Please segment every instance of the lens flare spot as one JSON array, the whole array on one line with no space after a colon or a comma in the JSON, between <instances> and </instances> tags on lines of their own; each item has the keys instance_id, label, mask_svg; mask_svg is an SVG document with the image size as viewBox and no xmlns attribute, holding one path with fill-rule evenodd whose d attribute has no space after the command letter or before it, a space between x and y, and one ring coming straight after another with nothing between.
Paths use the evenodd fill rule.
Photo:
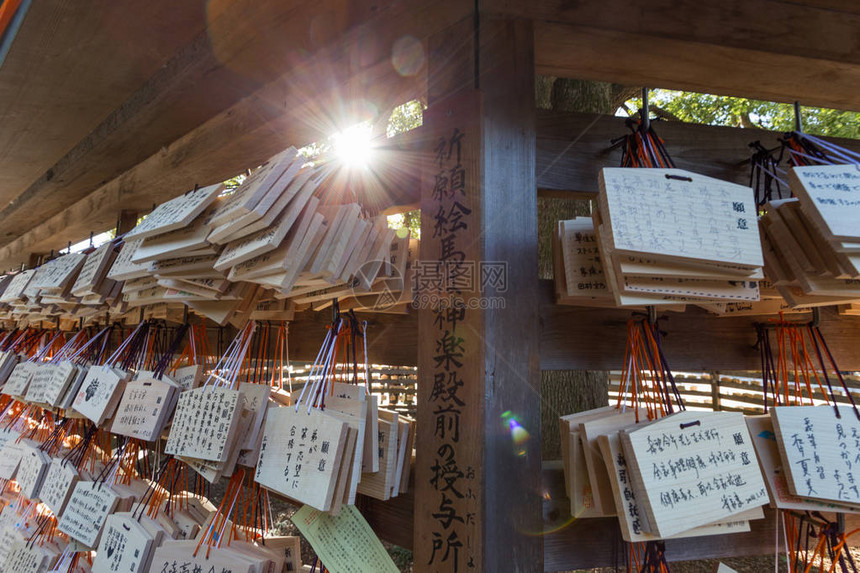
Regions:
<instances>
[{"instance_id":1,"label":"lens flare spot","mask_svg":"<svg viewBox=\"0 0 860 573\"><path fill-rule=\"evenodd\" d=\"M341 162L350 167L356 167L361 168L366 167L371 157L372 152L371 145L371 126L365 122L351 127L340 132L332 136L333 149L336 155Z\"/></svg>"},{"instance_id":2,"label":"lens flare spot","mask_svg":"<svg viewBox=\"0 0 860 573\"><path fill-rule=\"evenodd\" d=\"M520 423L514 414L510 411L505 411L501 416L503 421L511 435L513 446L517 456L524 456L526 452L525 444L528 440L530 436L528 432Z\"/></svg>"},{"instance_id":3,"label":"lens flare spot","mask_svg":"<svg viewBox=\"0 0 860 573\"><path fill-rule=\"evenodd\" d=\"M407 35L398 39L394 44L392 48L392 63L397 72L403 76L412 76L418 73L424 65L425 56L423 44L414 37Z\"/></svg>"}]
</instances>

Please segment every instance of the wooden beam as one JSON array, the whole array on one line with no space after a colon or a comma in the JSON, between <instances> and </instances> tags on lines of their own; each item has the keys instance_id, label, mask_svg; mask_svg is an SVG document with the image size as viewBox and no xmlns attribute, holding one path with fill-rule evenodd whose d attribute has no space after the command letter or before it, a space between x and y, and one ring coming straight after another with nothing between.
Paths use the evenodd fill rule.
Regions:
<instances>
[{"instance_id":1,"label":"wooden beam","mask_svg":"<svg viewBox=\"0 0 860 573\"><path fill-rule=\"evenodd\" d=\"M179 52L149 81L0 212L0 220L6 243L98 188L119 177L161 149L251 95L267 109L257 110L261 115L228 135L235 138L279 116L288 129L271 134L270 142L280 136L277 151L291 144L299 146L324 138L340 128L389 110L397 102L390 99L408 92L418 94L422 70L398 70L391 64L397 41L405 36L424 37L466 14L468 7L452 0L443 0L428 7L417 0L383 4L329 0L318 2L246 2L227 0L211 4L207 29ZM196 179L211 177L205 170L196 172ZM211 144L230 144L227 137ZM227 177L253 165L245 164ZM187 190L178 187L173 194ZM255 111L249 108L247 118Z\"/></svg>"},{"instance_id":2,"label":"wooden beam","mask_svg":"<svg viewBox=\"0 0 860 573\"><path fill-rule=\"evenodd\" d=\"M458 0L445 0L430 6L415 0L378 12L370 22L352 29L342 40L299 62L283 75L102 186L73 205L66 198L61 202L66 208L52 217L44 218L13 242L0 249L0 263L16 263L31 250L85 237L92 230L107 229L114 224L114 216L119 207L147 211L154 202L163 202L198 184L202 185L220 182L260 163L290 145L300 146L323 138L354 117L363 117L363 110L375 108L382 110L424 94L425 78L420 68L415 74L402 74L391 65L392 46L404 34L418 37L430 33L466 10ZM376 202L387 207L396 199L389 186L377 190ZM375 36L372 41L364 41L377 26L386 31ZM441 14L438 24L429 14Z\"/></svg>"},{"instance_id":3,"label":"wooden beam","mask_svg":"<svg viewBox=\"0 0 860 573\"><path fill-rule=\"evenodd\" d=\"M552 280L541 280L537 290L540 298L540 369L545 370L609 370L622 368L626 321L632 316L632 311L623 309L593 309L584 307L562 306L554 304ZM760 370L760 354L754 347L756 340L754 323L766 317L740 317L722 318L691 306L685 313L664 312L660 328L666 335L663 341L668 363L676 371L703 371ZM401 365L416 365L419 339L415 314L403 315L377 315L371 321L371 357L374 362ZM860 317L839 316L835 307L828 307L821 310L821 328L841 370L860 370L860 358L854 350L860 345ZM295 360L313 360L324 333L324 326L330 317L326 312L318 313L305 312L296 314L296 321L291 329L290 352Z\"/></svg>"},{"instance_id":4,"label":"wooden beam","mask_svg":"<svg viewBox=\"0 0 860 573\"><path fill-rule=\"evenodd\" d=\"M539 110L537 116L537 180L540 189L579 192L591 195L596 194L599 171L604 167L614 167L620 164L621 148L610 149L610 141L629 132L624 118L605 115L558 112ZM783 132L755 129L713 126L673 121L655 121L653 125L677 167L746 186L750 184L750 142L759 141L767 148L776 147ZM860 152L860 140L837 138L824 138L837 145Z\"/></svg>"},{"instance_id":5,"label":"wooden beam","mask_svg":"<svg viewBox=\"0 0 860 573\"><path fill-rule=\"evenodd\" d=\"M233 106L60 213L36 225L12 243L0 249L0 267L21 264L32 249L45 252L112 226L114 214L123 207L147 211L153 202L164 202L196 184L219 182L251 166L257 165L292 142L307 140L319 132L317 124L302 120L304 110L308 112L307 99L290 88L295 75L289 74ZM618 165L621 150L610 150L610 140L628 132L623 118L604 115L537 110L536 176L541 195L571 198L588 198L597 192L597 174L602 167ZM768 147L776 145L781 133L763 130L710 126L668 121L655 124L678 167L741 184L749 184L749 143L759 140ZM418 205L420 149L428 144L426 131L419 128L379 143L372 177L365 181L363 193L370 207L379 211L398 211ZM355 74L350 82L329 92L329 104L337 107L357 93L370 94L360 86L387 86L388 100L399 101L420 94L420 86L392 71L386 59ZM838 145L860 152L860 140L825 138ZM391 89L392 74L398 78L400 89ZM370 99L383 102L387 96L377 94Z\"/></svg>"},{"instance_id":6,"label":"wooden beam","mask_svg":"<svg viewBox=\"0 0 860 573\"><path fill-rule=\"evenodd\" d=\"M540 526L540 408L538 363L536 201L534 174L534 90L532 25L527 21L481 20L479 40L471 17L429 40L429 105L424 122L434 146L425 149L424 176L421 187L422 237L417 277L421 306L418 311L418 406L415 498L423 501L415 507L414 553L416 572L499 571L542 571L541 537L523 535L521 529ZM424 280L434 276L432 269L441 269L442 284ZM488 299L503 304L489 311L479 303Z\"/></svg>"},{"instance_id":7,"label":"wooden beam","mask_svg":"<svg viewBox=\"0 0 860 573\"><path fill-rule=\"evenodd\" d=\"M526 3L509 0L486 0L481 8L485 11L540 21L586 26L590 28L656 37L784 55L800 56L847 63L860 64L860 39L856 36L860 25L860 8L853 2L817 2L786 0L725 0L717 4L703 3L690 0L659 0L648 2L632 0L607 0L600 2L570 2L563 0L538 0Z\"/></svg>"},{"instance_id":8,"label":"wooden beam","mask_svg":"<svg viewBox=\"0 0 860 573\"><path fill-rule=\"evenodd\" d=\"M655 36L552 22L536 23L536 46L537 72L544 75L614 82L629 85L673 89L784 102L798 100L805 105L854 110L860 110L860 64L776 53Z\"/></svg>"},{"instance_id":9,"label":"wooden beam","mask_svg":"<svg viewBox=\"0 0 860 573\"><path fill-rule=\"evenodd\" d=\"M860 41L856 32L860 27L860 13L855 5L843 2L797 2L786 0L732 0L710 5L690 0L646 2L631 0L609 0L605 2L567 2L563 0L538 0L534 2L488 0L481 6L484 11L536 20L536 59L538 72L553 75L756 98L777 101L800 100L803 104L860 110Z\"/></svg>"},{"instance_id":10,"label":"wooden beam","mask_svg":"<svg viewBox=\"0 0 860 573\"><path fill-rule=\"evenodd\" d=\"M202 2L176 2L169 0L155 0L143 3L94 0L82 3L71 0L41 0L22 4L22 8L31 4L5 59L0 55L0 123L0 205L6 205L49 169L165 64L168 59L206 27L206 5Z\"/></svg>"}]
</instances>

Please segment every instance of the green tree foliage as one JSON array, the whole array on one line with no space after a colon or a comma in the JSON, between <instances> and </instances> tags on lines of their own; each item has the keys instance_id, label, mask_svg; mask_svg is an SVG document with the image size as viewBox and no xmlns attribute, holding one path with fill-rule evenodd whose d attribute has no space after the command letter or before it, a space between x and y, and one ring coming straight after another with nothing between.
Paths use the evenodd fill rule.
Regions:
<instances>
[{"instance_id":1,"label":"green tree foliage","mask_svg":"<svg viewBox=\"0 0 860 573\"><path fill-rule=\"evenodd\" d=\"M794 105L741 98L660 89L651 91L649 96L652 110L655 114L666 119L705 124L750 128L758 128L776 131L793 131L794 125ZM802 127L804 132L814 135L848 138L860 138L860 113L823 108L802 107ZM641 108L641 99L635 98L625 103L621 108L630 113Z\"/></svg>"}]
</instances>

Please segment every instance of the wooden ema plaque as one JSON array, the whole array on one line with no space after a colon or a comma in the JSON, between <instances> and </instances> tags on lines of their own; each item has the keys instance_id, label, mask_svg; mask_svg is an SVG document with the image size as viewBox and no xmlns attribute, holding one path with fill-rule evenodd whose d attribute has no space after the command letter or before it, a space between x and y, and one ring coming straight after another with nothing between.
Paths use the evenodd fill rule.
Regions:
<instances>
[{"instance_id":1,"label":"wooden ema plaque","mask_svg":"<svg viewBox=\"0 0 860 573\"><path fill-rule=\"evenodd\" d=\"M194 557L194 551L197 546L197 541L166 541L159 547L155 549L150 570L158 572L169 571L175 566L177 571L200 571L204 573L208 573L213 570L217 573L257 573L261 560L253 560L242 554L232 550L228 547L213 548L208 550L204 544Z\"/></svg>"},{"instance_id":2,"label":"wooden ema plaque","mask_svg":"<svg viewBox=\"0 0 860 573\"><path fill-rule=\"evenodd\" d=\"M802 208L829 237L836 241L860 242L860 230L856 224L860 213L860 172L855 165L830 165L828 166L810 166L792 167L789 174L792 192L801 200Z\"/></svg>"},{"instance_id":3,"label":"wooden ema plaque","mask_svg":"<svg viewBox=\"0 0 860 573\"><path fill-rule=\"evenodd\" d=\"M93 564L92 573L145 573L149 568L154 539L144 526L130 513L116 513L107 517Z\"/></svg>"},{"instance_id":4,"label":"wooden ema plaque","mask_svg":"<svg viewBox=\"0 0 860 573\"><path fill-rule=\"evenodd\" d=\"M847 513L860 513L860 506L850 506L793 495L790 490L780 454L772 419L769 414L760 416L748 416L746 420L757 454L758 460L767 485L772 507L780 509L803 511L835 511Z\"/></svg>"},{"instance_id":5,"label":"wooden ema plaque","mask_svg":"<svg viewBox=\"0 0 860 573\"><path fill-rule=\"evenodd\" d=\"M739 413L685 411L667 416L640 429L621 431L621 440L626 462L630 471L636 497L644 511L643 523L645 530L660 537L667 537L689 529L728 518L768 503L767 493L743 416Z\"/></svg>"},{"instance_id":6,"label":"wooden ema plaque","mask_svg":"<svg viewBox=\"0 0 860 573\"><path fill-rule=\"evenodd\" d=\"M114 258L114 242L110 241L105 243L88 255L71 289L71 294L78 297L90 294L96 294L94 290L100 285L110 264Z\"/></svg>"},{"instance_id":7,"label":"wooden ema plaque","mask_svg":"<svg viewBox=\"0 0 860 573\"><path fill-rule=\"evenodd\" d=\"M112 416L120 399L127 380L130 375L108 366L93 366L89 370L72 404L74 410L91 420L97 425L101 425L106 419Z\"/></svg>"},{"instance_id":8,"label":"wooden ema plaque","mask_svg":"<svg viewBox=\"0 0 860 573\"><path fill-rule=\"evenodd\" d=\"M207 187L191 190L158 206L139 224L126 234L127 239L142 239L185 227L214 201L224 187L220 185L212 185Z\"/></svg>"},{"instance_id":9,"label":"wooden ema plaque","mask_svg":"<svg viewBox=\"0 0 860 573\"><path fill-rule=\"evenodd\" d=\"M232 390L211 385L180 393L170 432L165 449L166 453L209 461L224 462L230 452L227 446L232 443L244 400L238 390Z\"/></svg>"},{"instance_id":10,"label":"wooden ema plaque","mask_svg":"<svg viewBox=\"0 0 860 573\"><path fill-rule=\"evenodd\" d=\"M139 439L148 442L154 440L160 435L171 415L175 402L177 387L167 382L150 377L137 379L127 384L120 400L111 428L111 433Z\"/></svg>"},{"instance_id":11,"label":"wooden ema plaque","mask_svg":"<svg viewBox=\"0 0 860 573\"><path fill-rule=\"evenodd\" d=\"M18 468L15 479L18 483L21 489L21 494L30 499L38 499L42 485L48 469L51 463L51 458L44 452L38 448L30 445L25 445L22 451L21 459Z\"/></svg>"},{"instance_id":12,"label":"wooden ema plaque","mask_svg":"<svg viewBox=\"0 0 860 573\"><path fill-rule=\"evenodd\" d=\"M39 573L46 570L52 560L57 557L57 553L48 547L43 547L37 544L32 544L27 541L19 540L13 544L3 563L2 570L9 573Z\"/></svg>"},{"instance_id":13,"label":"wooden ema plaque","mask_svg":"<svg viewBox=\"0 0 860 573\"><path fill-rule=\"evenodd\" d=\"M641 542L661 539L643 530L641 516L643 510L637 502L619 435L616 433L600 435L598 440L610 478L610 483L616 505L619 509L617 513L622 536L627 542ZM704 525L687 530L674 535L669 538L682 538L745 532L750 531L748 519L759 519L765 517L759 507L736 515L732 521Z\"/></svg>"},{"instance_id":14,"label":"wooden ema plaque","mask_svg":"<svg viewBox=\"0 0 860 573\"><path fill-rule=\"evenodd\" d=\"M22 397L26 392L28 386L38 367L36 363L32 362L20 362L15 366L6 382L0 391L0 393L17 397Z\"/></svg>"},{"instance_id":15,"label":"wooden ema plaque","mask_svg":"<svg viewBox=\"0 0 860 573\"><path fill-rule=\"evenodd\" d=\"M89 547L96 547L106 519L114 510L119 500L119 495L108 485L91 481L78 481L59 520L58 529Z\"/></svg>"},{"instance_id":16,"label":"wooden ema plaque","mask_svg":"<svg viewBox=\"0 0 860 573\"><path fill-rule=\"evenodd\" d=\"M45 476L39 496L41 501L56 515L62 515L63 511L76 483L80 479L80 475L76 468L69 463L65 463L62 459L53 458Z\"/></svg>"},{"instance_id":17,"label":"wooden ema plaque","mask_svg":"<svg viewBox=\"0 0 860 573\"><path fill-rule=\"evenodd\" d=\"M605 168L600 173L600 193L601 212L615 251L634 255L647 254L664 261L719 263L752 270L763 265L753 191L749 188L678 169L651 169Z\"/></svg>"},{"instance_id":18,"label":"wooden ema plaque","mask_svg":"<svg viewBox=\"0 0 860 573\"><path fill-rule=\"evenodd\" d=\"M796 406L792 407L775 407L770 411L778 446L790 493L801 497L826 500L838 503L860 504L860 485L857 481L860 476L860 424L852 408L839 406L840 418L831 406Z\"/></svg>"},{"instance_id":19,"label":"wooden ema plaque","mask_svg":"<svg viewBox=\"0 0 860 573\"><path fill-rule=\"evenodd\" d=\"M293 406L268 409L266 421L254 480L262 486L323 511L331 509L335 485L342 462L347 436L348 424L330 416L315 408L308 412L307 408L300 407L298 413Z\"/></svg>"}]
</instances>

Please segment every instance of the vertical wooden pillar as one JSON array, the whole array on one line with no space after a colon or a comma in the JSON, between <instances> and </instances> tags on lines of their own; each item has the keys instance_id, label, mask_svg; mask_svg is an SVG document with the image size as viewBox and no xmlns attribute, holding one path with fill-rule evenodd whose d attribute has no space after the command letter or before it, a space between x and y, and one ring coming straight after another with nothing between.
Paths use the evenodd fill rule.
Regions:
<instances>
[{"instance_id":1,"label":"vertical wooden pillar","mask_svg":"<svg viewBox=\"0 0 860 573\"><path fill-rule=\"evenodd\" d=\"M116 235L119 236L129 231L136 226L138 217L137 211L123 209L120 212L117 222Z\"/></svg>"},{"instance_id":2,"label":"vertical wooden pillar","mask_svg":"<svg viewBox=\"0 0 860 573\"><path fill-rule=\"evenodd\" d=\"M538 285L536 211L533 32L531 22L484 19L479 27L480 59L475 65L475 23L469 18L429 42L429 107L425 114L425 129L430 134L421 193L422 242L416 270L419 310L419 390L414 552L416 572L519 571L542 572L539 360L537 291Z\"/></svg>"}]
</instances>

